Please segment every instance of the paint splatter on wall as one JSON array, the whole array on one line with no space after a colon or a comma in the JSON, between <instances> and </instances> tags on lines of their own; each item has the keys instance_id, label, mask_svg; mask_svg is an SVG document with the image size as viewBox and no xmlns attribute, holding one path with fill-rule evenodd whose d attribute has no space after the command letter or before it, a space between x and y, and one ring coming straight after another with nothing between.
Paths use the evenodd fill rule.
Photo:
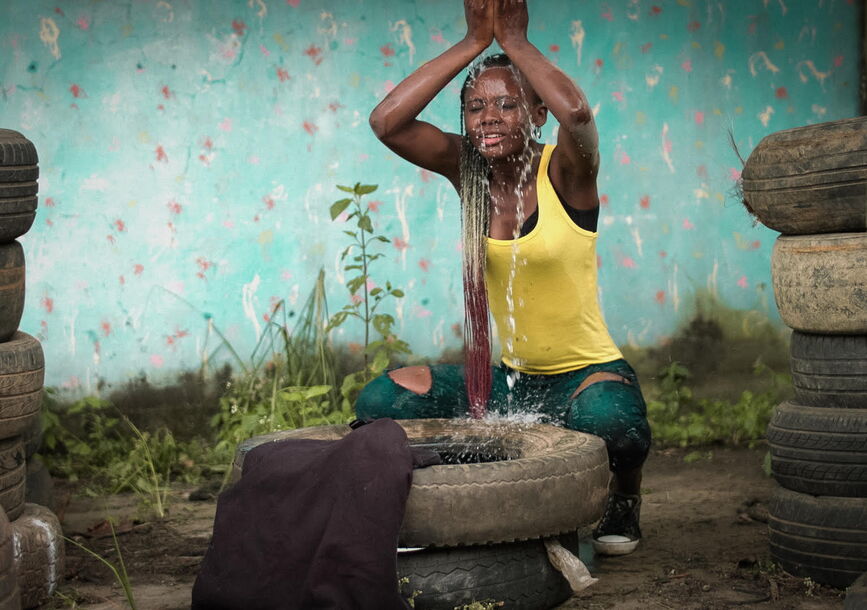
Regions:
<instances>
[{"instance_id":1,"label":"paint splatter on wall","mask_svg":"<svg viewBox=\"0 0 867 610\"><path fill-rule=\"evenodd\" d=\"M461 2L260 0L64 4L37 0L4 12L0 33L0 126L20 130L36 143L41 158L40 207L36 225L24 239L28 266L27 310L21 326L44 341L48 384L87 392L101 379L114 382L142 372L154 376L197 366L216 345L208 329L216 324L241 354L248 352L279 299L300 307L320 267L326 267L330 304L335 311L348 299L336 259L344 244L340 224L329 221L328 205L340 196L333 185L361 181L381 185L370 205L378 230L392 239L373 279L400 283L408 294L398 310L400 332L416 353L433 356L461 341L452 330L461 319L457 197L443 179L420 171L389 153L372 135L365 119L375 104L408 73L464 36ZM671 333L697 289L710 289L735 308L764 310L769 307L769 254L775 233L752 225L733 194L741 164L727 142L729 129L744 156L773 130L856 115L859 41L858 3L851 0L793 2L690 0L592 0L571 4L536 0L531 5L531 40L584 88L593 105L601 136L600 282L605 315L616 340L652 344ZM422 117L457 132L457 79L425 112ZM347 326L338 340L358 342L357 329ZM544 137L553 142L554 124L548 123Z\"/></svg>"}]
</instances>

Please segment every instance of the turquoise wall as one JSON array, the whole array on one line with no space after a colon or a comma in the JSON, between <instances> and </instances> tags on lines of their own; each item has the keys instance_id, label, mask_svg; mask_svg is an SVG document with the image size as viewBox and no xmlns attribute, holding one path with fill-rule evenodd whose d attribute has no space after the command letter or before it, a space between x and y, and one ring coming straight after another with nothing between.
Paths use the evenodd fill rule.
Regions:
<instances>
[{"instance_id":1,"label":"turquoise wall","mask_svg":"<svg viewBox=\"0 0 867 610\"><path fill-rule=\"evenodd\" d=\"M407 294L397 311L399 332L419 355L434 356L461 343L454 330L461 320L457 198L445 180L403 163L373 138L366 116L393 84L464 35L463 12L459 0L167 0L89 1L5 0L0 9L0 126L21 131L36 144L40 157L40 207L34 228L22 239L27 255L27 305L21 328L41 338L47 355L47 384L91 392L101 379L113 383L141 373L158 380L200 364L211 321L245 354L251 350L273 304L282 299L299 307L324 265L332 311L347 301L337 256L345 244L341 225L329 221L328 205L340 196L334 185L359 181L381 185L372 198L377 230L393 240L373 277L403 286ZM858 106L859 3L851 0L532 0L530 39L584 88L596 112L602 148L599 260L602 304L611 330L619 344L650 345L662 342L691 311L696 290L709 290L731 307L777 317L770 288L769 256L775 233L752 224L733 193L740 164L727 140L730 130L744 157L768 132L856 115ZM458 130L458 79L424 112L423 119ZM337 341L359 341L359 327L341 327ZM545 127L545 137L552 142L554 121Z\"/></svg>"}]
</instances>

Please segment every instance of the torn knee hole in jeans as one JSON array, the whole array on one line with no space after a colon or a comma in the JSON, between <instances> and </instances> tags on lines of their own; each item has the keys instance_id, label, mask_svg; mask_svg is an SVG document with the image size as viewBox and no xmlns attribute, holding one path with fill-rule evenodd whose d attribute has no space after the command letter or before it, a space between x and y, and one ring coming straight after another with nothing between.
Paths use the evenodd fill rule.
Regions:
<instances>
[{"instance_id":1,"label":"torn knee hole in jeans","mask_svg":"<svg viewBox=\"0 0 867 610\"><path fill-rule=\"evenodd\" d=\"M569 399L574 399L590 386L598 383L607 382L614 382L626 385L633 385L631 381L624 376L613 373L602 372L598 373L595 373L587 377L579 386Z\"/></svg>"}]
</instances>

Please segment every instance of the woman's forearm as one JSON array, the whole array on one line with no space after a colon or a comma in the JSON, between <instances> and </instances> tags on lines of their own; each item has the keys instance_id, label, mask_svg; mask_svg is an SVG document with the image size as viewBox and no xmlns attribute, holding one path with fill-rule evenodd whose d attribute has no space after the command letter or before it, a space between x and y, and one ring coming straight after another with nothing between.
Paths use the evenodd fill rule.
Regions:
<instances>
[{"instance_id":1,"label":"woman's forearm","mask_svg":"<svg viewBox=\"0 0 867 610\"><path fill-rule=\"evenodd\" d=\"M489 46L484 42L467 37L451 47L439 56L421 66L395 87L376 107L370 115L370 125L377 137L384 139L407 125L417 117L421 112L449 82Z\"/></svg>"},{"instance_id":2,"label":"woman's forearm","mask_svg":"<svg viewBox=\"0 0 867 610\"><path fill-rule=\"evenodd\" d=\"M565 73L552 63L531 43L526 38L499 42L513 63L521 72L563 128L572 132L585 126L592 120L592 111L584 93Z\"/></svg>"}]
</instances>

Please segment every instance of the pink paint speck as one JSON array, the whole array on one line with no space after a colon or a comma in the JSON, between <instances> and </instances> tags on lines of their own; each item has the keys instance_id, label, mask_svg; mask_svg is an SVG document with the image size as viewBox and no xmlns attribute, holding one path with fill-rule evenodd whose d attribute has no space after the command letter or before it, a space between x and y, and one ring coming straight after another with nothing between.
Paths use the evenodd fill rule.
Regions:
<instances>
[{"instance_id":1,"label":"pink paint speck","mask_svg":"<svg viewBox=\"0 0 867 610\"><path fill-rule=\"evenodd\" d=\"M689 73L693 71L691 59L688 59L683 62L682 61L681 67L685 72Z\"/></svg>"},{"instance_id":2,"label":"pink paint speck","mask_svg":"<svg viewBox=\"0 0 867 610\"><path fill-rule=\"evenodd\" d=\"M51 298L46 296L41 298L40 303L43 309L49 314L53 313L54 307L54 300Z\"/></svg>"},{"instance_id":3,"label":"pink paint speck","mask_svg":"<svg viewBox=\"0 0 867 610\"><path fill-rule=\"evenodd\" d=\"M660 304L661 305L665 304L666 298L666 292L661 290L656 292L655 298L656 302Z\"/></svg>"},{"instance_id":4,"label":"pink paint speck","mask_svg":"<svg viewBox=\"0 0 867 610\"><path fill-rule=\"evenodd\" d=\"M673 148L672 141L668 138L666 137L663 142L663 149L666 153L670 153L671 152Z\"/></svg>"},{"instance_id":5,"label":"pink paint speck","mask_svg":"<svg viewBox=\"0 0 867 610\"><path fill-rule=\"evenodd\" d=\"M321 64L322 60L322 49L318 47L313 44L311 44L308 48L303 51L303 54L308 56L314 63L316 65Z\"/></svg>"},{"instance_id":6,"label":"pink paint speck","mask_svg":"<svg viewBox=\"0 0 867 610\"><path fill-rule=\"evenodd\" d=\"M695 226L691 223L689 219L684 219L682 225L685 230L691 230L695 228Z\"/></svg>"},{"instance_id":7,"label":"pink paint speck","mask_svg":"<svg viewBox=\"0 0 867 610\"><path fill-rule=\"evenodd\" d=\"M368 209L373 212L377 212L379 211L379 207L381 206L383 202L378 200L373 200L375 201L370 201L368 204Z\"/></svg>"},{"instance_id":8,"label":"pink paint speck","mask_svg":"<svg viewBox=\"0 0 867 610\"><path fill-rule=\"evenodd\" d=\"M701 28L701 23L698 21L692 21L687 25L687 29L691 32L695 32Z\"/></svg>"},{"instance_id":9,"label":"pink paint speck","mask_svg":"<svg viewBox=\"0 0 867 610\"><path fill-rule=\"evenodd\" d=\"M786 87L780 87L776 89L775 94L778 99L784 99L788 98L788 94L787 89Z\"/></svg>"},{"instance_id":10,"label":"pink paint speck","mask_svg":"<svg viewBox=\"0 0 867 610\"><path fill-rule=\"evenodd\" d=\"M225 118L220 124L219 122L218 128L227 133L232 131L232 120L229 118Z\"/></svg>"},{"instance_id":11,"label":"pink paint speck","mask_svg":"<svg viewBox=\"0 0 867 610\"><path fill-rule=\"evenodd\" d=\"M118 232L124 232L126 227L125 222L121 219L116 219L113 224Z\"/></svg>"},{"instance_id":12,"label":"pink paint speck","mask_svg":"<svg viewBox=\"0 0 867 610\"><path fill-rule=\"evenodd\" d=\"M631 163L631 159L628 154L624 151L621 151L621 153L619 161L621 165L627 165Z\"/></svg>"},{"instance_id":13,"label":"pink paint speck","mask_svg":"<svg viewBox=\"0 0 867 610\"><path fill-rule=\"evenodd\" d=\"M550 52L554 53L558 53L560 50L560 46L556 44L551 44L549 47Z\"/></svg>"},{"instance_id":14,"label":"pink paint speck","mask_svg":"<svg viewBox=\"0 0 867 610\"><path fill-rule=\"evenodd\" d=\"M269 57L271 53L270 52L264 45L260 44L259 47L260 52L263 56L268 57Z\"/></svg>"},{"instance_id":15,"label":"pink paint speck","mask_svg":"<svg viewBox=\"0 0 867 610\"><path fill-rule=\"evenodd\" d=\"M700 111L696 111L694 114L694 120L697 125L703 125L705 119L705 115L704 113Z\"/></svg>"},{"instance_id":16,"label":"pink paint speck","mask_svg":"<svg viewBox=\"0 0 867 610\"><path fill-rule=\"evenodd\" d=\"M355 293L351 295L351 301L355 304L359 304L363 301L363 297L360 295L356 293Z\"/></svg>"},{"instance_id":17,"label":"pink paint speck","mask_svg":"<svg viewBox=\"0 0 867 610\"><path fill-rule=\"evenodd\" d=\"M297 8L300 4L300 1L302 0L287 0L287 4L293 7L293 8Z\"/></svg>"},{"instance_id":18,"label":"pink paint speck","mask_svg":"<svg viewBox=\"0 0 867 610\"><path fill-rule=\"evenodd\" d=\"M730 168L730 177L733 181L737 181L740 180L742 172L736 168Z\"/></svg>"},{"instance_id":19,"label":"pink paint speck","mask_svg":"<svg viewBox=\"0 0 867 610\"><path fill-rule=\"evenodd\" d=\"M611 11L611 10L606 7L606 8L605 12L601 13L600 16L601 18L609 21L613 21L613 15Z\"/></svg>"},{"instance_id":20,"label":"pink paint speck","mask_svg":"<svg viewBox=\"0 0 867 610\"><path fill-rule=\"evenodd\" d=\"M277 74L279 82L285 82L289 80L290 76L288 72L283 68L279 67L275 69Z\"/></svg>"},{"instance_id":21,"label":"pink paint speck","mask_svg":"<svg viewBox=\"0 0 867 610\"><path fill-rule=\"evenodd\" d=\"M72 94L74 98L81 98L86 96L83 89L77 84L72 84L69 89Z\"/></svg>"},{"instance_id":22,"label":"pink paint speck","mask_svg":"<svg viewBox=\"0 0 867 610\"><path fill-rule=\"evenodd\" d=\"M663 10L660 6L654 5L650 7L650 13L652 16L656 16L662 13L664 11Z\"/></svg>"},{"instance_id":23,"label":"pink paint speck","mask_svg":"<svg viewBox=\"0 0 867 610\"><path fill-rule=\"evenodd\" d=\"M107 337L111 335L112 329L111 324L107 321L103 320L100 325L103 335Z\"/></svg>"},{"instance_id":24,"label":"pink paint speck","mask_svg":"<svg viewBox=\"0 0 867 610\"><path fill-rule=\"evenodd\" d=\"M420 259L418 262L419 267L425 272L428 272L431 264L427 259Z\"/></svg>"},{"instance_id":25,"label":"pink paint speck","mask_svg":"<svg viewBox=\"0 0 867 610\"><path fill-rule=\"evenodd\" d=\"M640 207L643 209L649 209L650 207L650 197L649 195L645 195L641 197L640 202Z\"/></svg>"},{"instance_id":26,"label":"pink paint speck","mask_svg":"<svg viewBox=\"0 0 867 610\"><path fill-rule=\"evenodd\" d=\"M161 88L161 93L163 97L167 100L171 98L172 97L172 93L170 89L167 85L166 85Z\"/></svg>"},{"instance_id":27,"label":"pink paint speck","mask_svg":"<svg viewBox=\"0 0 867 610\"><path fill-rule=\"evenodd\" d=\"M87 17L81 16L76 22L77 27L86 32L90 27L90 22Z\"/></svg>"},{"instance_id":28,"label":"pink paint speck","mask_svg":"<svg viewBox=\"0 0 867 610\"><path fill-rule=\"evenodd\" d=\"M171 213L178 215L182 212L182 205L174 200L172 200L167 203L167 206Z\"/></svg>"},{"instance_id":29,"label":"pink paint speck","mask_svg":"<svg viewBox=\"0 0 867 610\"><path fill-rule=\"evenodd\" d=\"M135 264L133 268L134 275L138 276L142 275L142 274L144 270L144 266L141 264Z\"/></svg>"},{"instance_id":30,"label":"pink paint speck","mask_svg":"<svg viewBox=\"0 0 867 610\"><path fill-rule=\"evenodd\" d=\"M153 366L159 368L164 365L164 360L162 356L156 354L150 355L150 361Z\"/></svg>"},{"instance_id":31,"label":"pink paint speck","mask_svg":"<svg viewBox=\"0 0 867 610\"><path fill-rule=\"evenodd\" d=\"M308 121L304 121L302 125L304 130L311 136L315 134L318 129L316 125Z\"/></svg>"},{"instance_id":32,"label":"pink paint speck","mask_svg":"<svg viewBox=\"0 0 867 610\"><path fill-rule=\"evenodd\" d=\"M637 266L634 260L630 257L623 257L620 261L620 263L623 267L633 269L637 267Z\"/></svg>"},{"instance_id":33,"label":"pink paint speck","mask_svg":"<svg viewBox=\"0 0 867 610\"><path fill-rule=\"evenodd\" d=\"M753 241L750 245L750 249L755 250L759 249L761 245L761 242L757 240L755 241Z\"/></svg>"},{"instance_id":34,"label":"pink paint speck","mask_svg":"<svg viewBox=\"0 0 867 610\"><path fill-rule=\"evenodd\" d=\"M380 47L380 52L383 56L387 58L395 56L395 50L392 48L391 43L387 43L387 44Z\"/></svg>"},{"instance_id":35,"label":"pink paint speck","mask_svg":"<svg viewBox=\"0 0 867 610\"><path fill-rule=\"evenodd\" d=\"M623 102L624 101L624 97L621 91L616 91L612 93L612 97L617 101L619 102Z\"/></svg>"},{"instance_id":36,"label":"pink paint speck","mask_svg":"<svg viewBox=\"0 0 867 610\"><path fill-rule=\"evenodd\" d=\"M225 228L230 229L230 230L234 228L234 223L230 220L226 220L222 223Z\"/></svg>"},{"instance_id":37,"label":"pink paint speck","mask_svg":"<svg viewBox=\"0 0 867 610\"><path fill-rule=\"evenodd\" d=\"M264 196L262 199L265 204L267 209L269 210L273 210L276 204L273 198L269 196Z\"/></svg>"},{"instance_id":38,"label":"pink paint speck","mask_svg":"<svg viewBox=\"0 0 867 610\"><path fill-rule=\"evenodd\" d=\"M432 313L431 311L421 307L419 307L416 311L416 317L421 318L426 318L431 317Z\"/></svg>"},{"instance_id":39,"label":"pink paint speck","mask_svg":"<svg viewBox=\"0 0 867 610\"><path fill-rule=\"evenodd\" d=\"M44 202L47 207L55 207L55 201L53 198L49 197Z\"/></svg>"},{"instance_id":40,"label":"pink paint speck","mask_svg":"<svg viewBox=\"0 0 867 610\"><path fill-rule=\"evenodd\" d=\"M595 66L600 69L603 67L604 63L603 59L599 58L597 58L594 63L595 63Z\"/></svg>"},{"instance_id":41,"label":"pink paint speck","mask_svg":"<svg viewBox=\"0 0 867 610\"><path fill-rule=\"evenodd\" d=\"M651 44L653 43L648 42L641 46L641 52L644 54L648 53L651 49L653 45Z\"/></svg>"},{"instance_id":42,"label":"pink paint speck","mask_svg":"<svg viewBox=\"0 0 867 610\"><path fill-rule=\"evenodd\" d=\"M430 181L433 175L430 171L423 169L422 168L419 172L421 181L425 183L431 182Z\"/></svg>"},{"instance_id":43,"label":"pink paint speck","mask_svg":"<svg viewBox=\"0 0 867 610\"><path fill-rule=\"evenodd\" d=\"M431 35L430 39L432 39L430 40L439 44L446 44L446 42L441 32L437 32L437 33Z\"/></svg>"},{"instance_id":44,"label":"pink paint speck","mask_svg":"<svg viewBox=\"0 0 867 610\"><path fill-rule=\"evenodd\" d=\"M600 205L605 206L609 205L609 197L607 194L603 194L599 196Z\"/></svg>"},{"instance_id":45,"label":"pink paint speck","mask_svg":"<svg viewBox=\"0 0 867 610\"><path fill-rule=\"evenodd\" d=\"M384 84L383 87L386 93L390 92L395 88L395 84L391 80L387 80Z\"/></svg>"},{"instance_id":46,"label":"pink paint speck","mask_svg":"<svg viewBox=\"0 0 867 610\"><path fill-rule=\"evenodd\" d=\"M167 162L168 158L166 153L164 149L161 145L158 145L155 151L156 157L156 161L161 162Z\"/></svg>"},{"instance_id":47,"label":"pink paint speck","mask_svg":"<svg viewBox=\"0 0 867 610\"><path fill-rule=\"evenodd\" d=\"M394 237L392 241L394 247L397 249L402 251L407 249L409 245L408 242L399 237Z\"/></svg>"},{"instance_id":48,"label":"pink paint speck","mask_svg":"<svg viewBox=\"0 0 867 610\"><path fill-rule=\"evenodd\" d=\"M348 46L352 46L356 44L358 40L359 39L355 38L348 37L343 39L344 44Z\"/></svg>"},{"instance_id":49,"label":"pink paint speck","mask_svg":"<svg viewBox=\"0 0 867 610\"><path fill-rule=\"evenodd\" d=\"M236 19L232 21L232 28L236 35L240 37L244 35L247 28L247 25L242 21Z\"/></svg>"},{"instance_id":50,"label":"pink paint speck","mask_svg":"<svg viewBox=\"0 0 867 610\"><path fill-rule=\"evenodd\" d=\"M658 255L659 253L660 258L666 258L668 255L669 254L665 251L659 251Z\"/></svg>"},{"instance_id":51,"label":"pink paint speck","mask_svg":"<svg viewBox=\"0 0 867 610\"><path fill-rule=\"evenodd\" d=\"M742 277L738 280L737 285L742 288L747 288L748 286L748 282L746 276L740 276Z\"/></svg>"},{"instance_id":52,"label":"pink paint speck","mask_svg":"<svg viewBox=\"0 0 867 610\"><path fill-rule=\"evenodd\" d=\"M844 61L844 55L840 55L835 57L833 62L835 67L840 67L842 66Z\"/></svg>"}]
</instances>

